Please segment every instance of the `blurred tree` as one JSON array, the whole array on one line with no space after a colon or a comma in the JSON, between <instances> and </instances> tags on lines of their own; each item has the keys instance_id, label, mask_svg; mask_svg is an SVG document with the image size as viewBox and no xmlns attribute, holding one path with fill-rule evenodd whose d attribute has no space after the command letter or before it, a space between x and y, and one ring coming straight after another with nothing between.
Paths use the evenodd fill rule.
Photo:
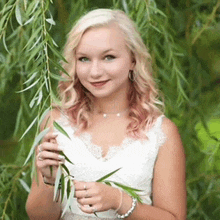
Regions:
<instances>
[{"instance_id":1,"label":"blurred tree","mask_svg":"<svg viewBox=\"0 0 220 220\"><path fill-rule=\"evenodd\" d=\"M0 212L1 219L28 219L25 210L25 201L30 187L30 175L33 170L32 161L22 166L33 143L33 139L39 132L38 128L43 114L51 108L52 102L57 101L56 88L57 80L62 80L58 73L62 69L58 61L63 60L61 52L66 39L66 35L76 20L87 11L96 8L118 8L123 10L135 21L152 56L155 77L165 98L166 110L166 115L174 121L179 127L185 148L187 159L188 219L219 219L220 207L220 182L219 178L220 164L220 125L220 49L219 45L220 37L220 1L214 0L125 0L83 0L79 1L75 0L35 0L31 1L23 0L1 0L0 5L0 105ZM21 141L18 139L25 134Z\"/></svg>"}]
</instances>

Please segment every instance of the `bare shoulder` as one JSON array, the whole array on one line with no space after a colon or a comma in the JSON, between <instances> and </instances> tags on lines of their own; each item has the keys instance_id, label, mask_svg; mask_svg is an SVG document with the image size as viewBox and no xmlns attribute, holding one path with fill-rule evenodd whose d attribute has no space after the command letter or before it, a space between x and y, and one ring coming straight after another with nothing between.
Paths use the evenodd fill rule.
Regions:
<instances>
[{"instance_id":1,"label":"bare shoulder","mask_svg":"<svg viewBox=\"0 0 220 220\"><path fill-rule=\"evenodd\" d=\"M167 136L175 134L179 134L178 129L178 128L175 124L175 123L171 121L171 120L166 117L164 117L163 120L162 125L162 129Z\"/></svg>"},{"instance_id":2,"label":"bare shoulder","mask_svg":"<svg viewBox=\"0 0 220 220\"><path fill-rule=\"evenodd\" d=\"M162 129L164 133L166 136L166 141L162 147L165 148L170 148L168 149L175 148L182 148L181 138L179 133L178 128L175 124L174 122L173 122L169 119L165 117L163 119L162 125Z\"/></svg>"}]
</instances>

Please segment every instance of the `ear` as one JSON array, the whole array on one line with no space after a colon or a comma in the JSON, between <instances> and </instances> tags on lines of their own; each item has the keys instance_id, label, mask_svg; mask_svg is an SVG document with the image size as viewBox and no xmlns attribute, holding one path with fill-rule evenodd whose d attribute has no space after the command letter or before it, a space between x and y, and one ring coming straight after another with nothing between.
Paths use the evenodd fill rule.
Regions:
<instances>
[{"instance_id":1,"label":"ear","mask_svg":"<svg viewBox=\"0 0 220 220\"><path fill-rule=\"evenodd\" d=\"M133 70L135 68L136 62L135 58L132 56L132 61L131 68L129 69Z\"/></svg>"}]
</instances>

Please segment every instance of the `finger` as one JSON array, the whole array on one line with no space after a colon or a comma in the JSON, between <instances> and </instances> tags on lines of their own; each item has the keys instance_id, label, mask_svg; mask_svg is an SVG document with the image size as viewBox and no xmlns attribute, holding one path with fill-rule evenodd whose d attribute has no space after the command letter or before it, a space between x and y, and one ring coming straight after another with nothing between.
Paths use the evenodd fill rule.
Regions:
<instances>
[{"instance_id":1,"label":"finger","mask_svg":"<svg viewBox=\"0 0 220 220\"><path fill-rule=\"evenodd\" d=\"M51 139L57 139L55 138L59 135L58 134L57 132L50 132L48 133L44 136L44 140L47 141L49 141Z\"/></svg>"},{"instance_id":2,"label":"finger","mask_svg":"<svg viewBox=\"0 0 220 220\"><path fill-rule=\"evenodd\" d=\"M50 166L55 166L56 168L61 164L64 162L60 161L54 160L46 159L41 161L37 160L36 164L39 169L48 168Z\"/></svg>"},{"instance_id":3,"label":"finger","mask_svg":"<svg viewBox=\"0 0 220 220\"><path fill-rule=\"evenodd\" d=\"M43 151L39 153L38 152L37 158L38 156L38 160L42 161L43 160L49 159L51 160L64 161L65 159L65 157L64 156L54 152L47 151Z\"/></svg>"},{"instance_id":4,"label":"finger","mask_svg":"<svg viewBox=\"0 0 220 220\"><path fill-rule=\"evenodd\" d=\"M93 194L91 190L78 190L76 191L75 192L75 196L74 194L75 197L80 199L81 198L90 198L94 195Z\"/></svg>"},{"instance_id":5,"label":"finger","mask_svg":"<svg viewBox=\"0 0 220 220\"><path fill-rule=\"evenodd\" d=\"M74 180L75 191L78 191L87 190L91 188L92 188L92 182L86 182Z\"/></svg>"},{"instance_id":6,"label":"finger","mask_svg":"<svg viewBox=\"0 0 220 220\"><path fill-rule=\"evenodd\" d=\"M63 151L64 150L63 147L55 143L48 142L44 142L40 145L41 147L41 151Z\"/></svg>"},{"instance_id":7,"label":"finger","mask_svg":"<svg viewBox=\"0 0 220 220\"><path fill-rule=\"evenodd\" d=\"M92 206L84 205L86 206L80 205L79 207L83 212L91 214L97 212L98 210L99 209L94 206Z\"/></svg>"},{"instance_id":8,"label":"finger","mask_svg":"<svg viewBox=\"0 0 220 220\"><path fill-rule=\"evenodd\" d=\"M77 202L81 205L90 205L90 206L95 204L97 202L93 199L95 198L79 198L81 199L77 199Z\"/></svg>"}]
</instances>

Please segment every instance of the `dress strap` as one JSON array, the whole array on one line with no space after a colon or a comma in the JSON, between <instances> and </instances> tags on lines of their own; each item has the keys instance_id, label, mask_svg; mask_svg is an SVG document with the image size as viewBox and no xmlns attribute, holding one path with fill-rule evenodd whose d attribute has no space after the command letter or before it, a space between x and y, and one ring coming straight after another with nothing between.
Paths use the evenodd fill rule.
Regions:
<instances>
[{"instance_id":1,"label":"dress strap","mask_svg":"<svg viewBox=\"0 0 220 220\"><path fill-rule=\"evenodd\" d=\"M162 129L162 126L163 120L165 117L165 115L160 115L162 116L159 116L156 120L154 127L156 133L158 138L158 142L157 145L158 147L162 146L165 142L166 140L166 136Z\"/></svg>"},{"instance_id":2,"label":"dress strap","mask_svg":"<svg viewBox=\"0 0 220 220\"><path fill-rule=\"evenodd\" d=\"M161 128L163 120L163 119L165 116L166 115L161 115L156 119L155 126L157 128Z\"/></svg>"}]
</instances>

